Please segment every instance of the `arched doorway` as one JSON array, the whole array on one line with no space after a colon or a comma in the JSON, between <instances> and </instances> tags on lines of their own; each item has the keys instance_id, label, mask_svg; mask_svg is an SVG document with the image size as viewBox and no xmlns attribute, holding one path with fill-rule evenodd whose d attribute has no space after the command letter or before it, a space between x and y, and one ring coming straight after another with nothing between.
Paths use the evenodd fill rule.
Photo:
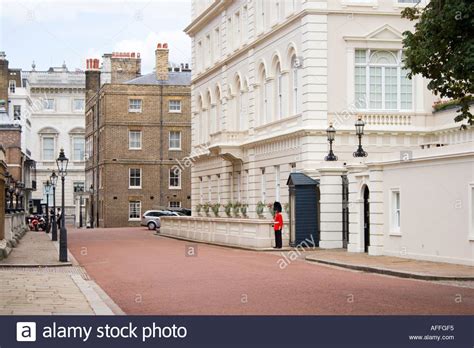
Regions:
<instances>
[{"instance_id":1,"label":"arched doorway","mask_svg":"<svg viewBox=\"0 0 474 348\"><path fill-rule=\"evenodd\" d=\"M368 186L365 185L363 191L364 202L363 219L364 225L363 223L364 231L364 252L368 252L368 251L370 244L370 215L369 194L369 190Z\"/></svg>"}]
</instances>

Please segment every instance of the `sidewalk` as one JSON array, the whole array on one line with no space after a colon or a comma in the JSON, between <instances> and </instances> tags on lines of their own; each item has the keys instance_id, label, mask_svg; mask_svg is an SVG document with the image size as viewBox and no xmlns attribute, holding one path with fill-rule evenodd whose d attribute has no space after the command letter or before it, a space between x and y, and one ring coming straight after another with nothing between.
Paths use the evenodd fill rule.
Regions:
<instances>
[{"instance_id":1,"label":"sidewalk","mask_svg":"<svg viewBox=\"0 0 474 348\"><path fill-rule=\"evenodd\" d=\"M345 249L321 250L306 253L306 260L319 263L368 272L390 275L401 277L428 280L474 281L474 266L468 266L437 262L425 261L394 257L384 256L370 256L364 253L349 253Z\"/></svg>"},{"instance_id":2,"label":"sidewalk","mask_svg":"<svg viewBox=\"0 0 474 348\"><path fill-rule=\"evenodd\" d=\"M28 232L7 259L0 261L0 315L104 315L123 314L116 304L90 279L84 269L78 265L70 255L68 263L62 263L58 261L58 243L51 241L50 236L42 232Z\"/></svg>"}]
</instances>

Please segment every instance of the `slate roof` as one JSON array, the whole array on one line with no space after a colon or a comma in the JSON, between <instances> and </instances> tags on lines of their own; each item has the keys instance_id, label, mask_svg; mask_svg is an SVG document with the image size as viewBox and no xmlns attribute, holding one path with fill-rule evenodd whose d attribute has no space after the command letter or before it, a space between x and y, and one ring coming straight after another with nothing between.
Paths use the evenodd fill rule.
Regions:
<instances>
[{"instance_id":1,"label":"slate roof","mask_svg":"<svg viewBox=\"0 0 474 348\"><path fill-rule=\"evenodd\" d=\"M305 174L301 173L291 173L288 179L287 184L289 186L296 186L313 185L313 186L318 184L318 181L313 179Z\"/></svg>"},{"instance_id":2,"label":"slate roof","mask_svg":"<svg viewBox=\"0 0 474 348\"><path fill-rule=\"evenodd\" d=\"M156 73L150 73L133 79L125 82L125 84L153 85L176 85L189 86L191 83L191 72L169 72L169 78L167 81L163 80L156 80Z\"/></svg>"}]
</instances>

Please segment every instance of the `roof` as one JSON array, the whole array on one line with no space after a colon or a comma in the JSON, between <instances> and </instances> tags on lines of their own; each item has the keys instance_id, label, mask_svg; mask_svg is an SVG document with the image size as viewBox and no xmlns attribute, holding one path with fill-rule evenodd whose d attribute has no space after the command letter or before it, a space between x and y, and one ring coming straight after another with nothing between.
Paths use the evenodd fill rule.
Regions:
<instances>
[{"instance_id":1,"label":"roof","mask_svg":"<svg viewBox=\"0 0 474 348\"><path fill-rule=\"evenodd\" d=\"M157 80L155 73L150 73L133 79L125 82L125 84L153 85L177 85L190 86L191 82L191 71L187 72L168 72L169 76L168 80Z\"/></svg>"},{"instance_id":2,"label":"roof","mask_svg":"<svg viewBox=\"0 0 474 348\"><path fill-rule=\"evenodd\" d=\"M287 184L289 186L304 186L309 185L313 186L318 185L318 181L313 179L305 174L301 173L291 173L288 179Z\"/></svg>"}]
</instances>

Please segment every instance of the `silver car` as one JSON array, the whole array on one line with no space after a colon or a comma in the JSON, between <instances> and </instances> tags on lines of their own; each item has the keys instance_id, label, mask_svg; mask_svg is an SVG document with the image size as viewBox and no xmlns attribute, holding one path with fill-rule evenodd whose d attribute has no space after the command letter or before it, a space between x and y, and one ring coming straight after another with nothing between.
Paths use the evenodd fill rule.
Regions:
<instances>
[{"instance_id":1,"label":"silver car","mask_svg":"<svg viewBox=\"0 0 474 348\"><path fill-rule=\"evenodd\" d=\"M141 221L141 226L147 226L149 230L159 230L161 226L160 216L166 216L167 214L162 211L156 210L150 210L145 212L142 216Z\"/></svg>"}]
</instances>

